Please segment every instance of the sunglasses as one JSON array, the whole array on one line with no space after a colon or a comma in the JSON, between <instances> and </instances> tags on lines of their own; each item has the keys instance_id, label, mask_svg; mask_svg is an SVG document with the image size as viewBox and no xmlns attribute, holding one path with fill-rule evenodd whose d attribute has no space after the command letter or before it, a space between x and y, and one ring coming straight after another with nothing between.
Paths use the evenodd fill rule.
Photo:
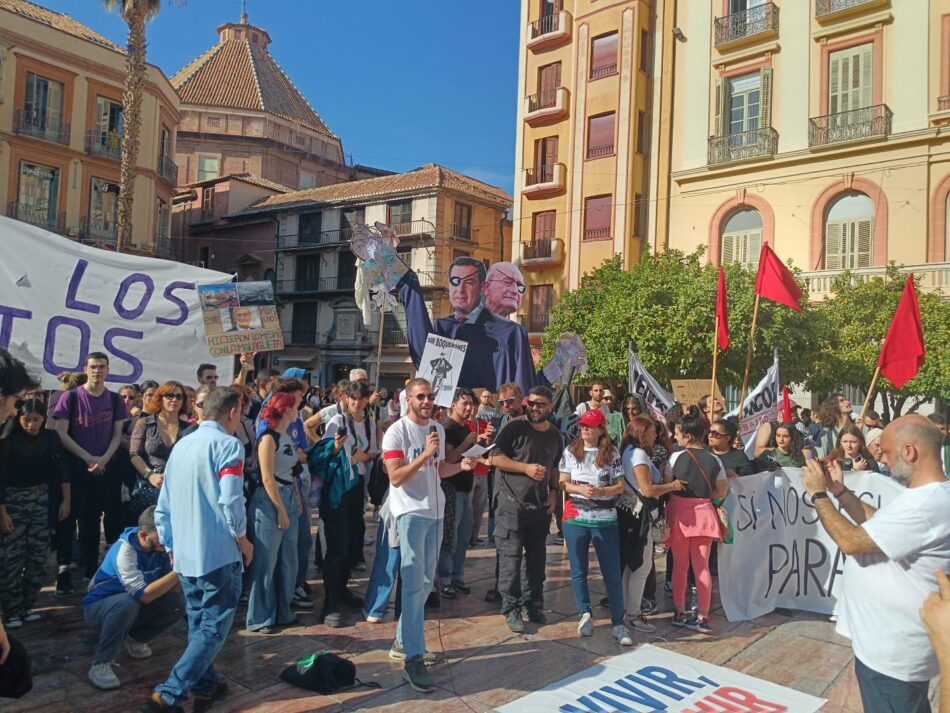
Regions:
<instances>
[{"instance_id":1,"label":"sunglasses","mask_svg":"<svg viewBox=\"0 0 950 713\"><path fill-rule=\"evenodd\" d=\"M499 399L498 402L501 406L501 404L508 405L512 404L516 400L513 396L509 398Z\"/></svg>"},{"instance_id":2,"label":"sunglasses","mask_svg":"<svg viewBox=\"0 0 950 713\"><path fill-rule=\"evenodd\" d=\"M580 430L592 430L600 427L585 424L581 424L580 426Z\"/></svg>"},{"instance_id":3,"label":"sunglasses","mask_svg":"<svg viewBox=\"0 0 950 713\"><path fill-rule=\"evenodd\" d=\"M710 430L708 434L710 436L708 437L717 438L724 438L728 437L728 435L720 432Z\"/></svg>"},{"instance_id":4,"label":"sunglasses","mask_svg":"<svg viewBox=\"0 0 950 713\"><path fill-rule=\"evenodd\" d=\"M546 408L548 406L548 402L544 401L528 401L526 406L530 409L538 409L538 410Z\"/></svg>"},{"instance_id":5,"label":"sunglasses","mask_svg":"<svg viewBox=\"0 0 950 713\"><path fill-rule=\"evenodd\" d=\"M174 394L171 393L163 395L163 398L169 400L183 400L184 396L183 394L176 393Z\"/></svg>"},{"instance_id":6,"label":"sunglasses","mask_svg":"<svg viewBox=\"0 0 950 713\"><path fill-rule=\"evenodd\" d=\"M430 393L426 393L424 394L417 394L413 397L420 402L429 401L434 401L434 396Z\"/></svg>"}]
</instances>

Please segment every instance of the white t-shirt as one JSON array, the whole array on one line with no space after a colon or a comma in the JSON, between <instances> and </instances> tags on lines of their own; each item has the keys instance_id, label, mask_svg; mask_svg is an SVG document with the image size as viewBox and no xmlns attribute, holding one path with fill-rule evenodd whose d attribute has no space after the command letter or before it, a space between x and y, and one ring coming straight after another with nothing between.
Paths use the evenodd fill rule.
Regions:
<instances>
[{"instance_id":1,"label":"white t-shirt","mask_svg":"<svg viewBox=\"0 0 950 713\"><path fill-rule=\"evenodd\" d=\"M937 586L934 570L950 571L950 480L909 489L895 500L886 504L861 526L884 554L849 556L845 562L838 612L837 632L851 639L855 656L874 671L907 682L925 681L937 676L939 672L935 655L919 615L923 601Z\"/></svg>"},{"instance_id":2,"label":"white t-shirt","mask_svg":"<svg viewBox=\"0 0 950 713\"><path fill-rule=\"evenodd\" d=\"M389 500L391 512L395 518L408 513L432 519L442 519L445 503L445 496L440 487L438 471L438 464L445 459L445 435L443 427L432 419L426 425L418 425L407 417L400 419L387 429L384 435L382 446L384 460L401 459L405 465L418 457L425 448L425 442L429 434L430 425L436 426L440 445L437 459L430 459L400 486L391 485L389 489Z\"/></svg>"},{"instance_id":3,"label":"white t-shirt","mask_svg":"<svg viewBox=\"0 0 950 713\"><path fill-rule=\"evenodd\" d=\"M624 474L624 489L629 494L633 491L642 496L634 468L639 465L647 466L650 472L652 484L661 484L661 474L646 452L642 448L627 446L622 455L622 462ZM655 516L660 508L651 509L651 515Z\"/></svg>"},{"instance_id":4,"label":"white t-shirt","mask_svg":"<svg viewBox=\"0 0 950 713\"><path fill-rule=\"evenodd\" d=\"M334 438L336 434L341 428L345 428L347 439L344 446L351 457L357 449L367 452L375 451L376 443L372 433L366 434L366 422L349 419L352 429L345 425L347 420L343 414L336 413L328 422L325 429L324 438ZM365 477L367 473L367 468L369 461L354 464L358 473ZM372 420L369 424L372 428Z\"/></svg>"},{"instance_id":5,"label":"white t-shirt","mask_svg":"<svg viewBox=\"0 0 950 713\"><path fill-rule=\"evenodd\" d=\"M588 485L596 487L606 487L614 485L623 475L619 456L614 449L612 456L613 460L602 467L596 465L598 449L585 447L583 461L578 461L570 447L564 449L558 471L569 475L571 483L577 485ZM576 493L571 493L564 504L564 521L583 526L594 527L610 525L617 522L616 502L619 496L612 496L596 499L590 499Z\"/></svg>"},{"instance_id":6,"label":"white t-shirt","mask_svg":"<svg viewBox=\"0 0 950 713\"><path fill-rule=\"evenodd\" d=\"M582 402L576 407L575 412L576 416L581 416L585 413L591 409L590 402ZM606 406L602 405L599 408L605 417L609 416L611 412Z\"/></svg>"}]
</instances>

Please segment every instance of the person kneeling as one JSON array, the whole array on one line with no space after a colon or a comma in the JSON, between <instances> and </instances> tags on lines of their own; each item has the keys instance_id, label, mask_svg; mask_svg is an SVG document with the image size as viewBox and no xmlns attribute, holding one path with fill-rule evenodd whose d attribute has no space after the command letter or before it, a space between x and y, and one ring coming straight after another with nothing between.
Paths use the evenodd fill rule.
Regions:
<instances>
[{"instance_id":1,"label":"person kneeling","mask_svg":"<svg viewBox=\"0 0 950 713\"><path fill-rule=\"evenodd\" d=\"M136 528L127 528L109 550L91 582L82 604L86 624L98 632L96 654L88 676L93 685L104 690L119 688L120 682L111 667L124 642L130 656L136 659L147 658L152 654L148 642L164 633L183 617L185 607L177 576L172 570L170 559L158 537L154 517L155 507L151 506L141 514Z\"/></svg>"}]
</instances>

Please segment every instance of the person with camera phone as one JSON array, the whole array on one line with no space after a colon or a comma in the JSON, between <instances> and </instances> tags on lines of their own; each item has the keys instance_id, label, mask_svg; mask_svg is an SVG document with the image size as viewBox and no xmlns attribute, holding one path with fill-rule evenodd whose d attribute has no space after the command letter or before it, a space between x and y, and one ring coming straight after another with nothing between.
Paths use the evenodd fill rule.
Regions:
<instances>
[{"instance_id":1,"label":"person with camera phone","mask_svg":"<svg viewBox=\"0 0 950 713\"><path fill-rule=\"evenodd\" d=\"M880 472L879 466L866 446L864 435L860 428L853 426L846 426L839 432L836 447L829 456L829 459L839 461L843 470Z\"/></svg>"}]
</instances>

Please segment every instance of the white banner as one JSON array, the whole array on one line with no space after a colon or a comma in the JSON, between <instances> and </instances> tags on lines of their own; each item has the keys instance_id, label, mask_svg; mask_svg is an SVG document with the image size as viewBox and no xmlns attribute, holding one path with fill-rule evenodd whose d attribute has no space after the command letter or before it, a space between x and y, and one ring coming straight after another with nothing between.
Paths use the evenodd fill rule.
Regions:
<instances>
[{"instance_id":1,"label":"white banner","mask_svg":"<svg viewBox=\"0 0 950 713\"><path fill-rule=\"evenodd\" d=\"M780 409L781 385L779 370L779 352L775 351L773 364L753 391L747 395L743 409L743 415L741 420L740 435L744 443L748 441L762 423L776 420ZM738 417L738 407L727 415L727 417Z\"/></svg>"},{"instance_id":2,"label":"white banner","mask_svg":"<svg viewBox=\"0 0 950 713\"><path fill-rule=\"evenodd\" d=\"M732 670L651 645L642 645L632 651L607 659L584 671L496 709L500 713L611 713L617 711L632 713L653 713L660 710L669 713L695 713L699 711L731 711L746 713L815 713L825 700Z\"/></svg>"},{"instance_id":3,"label":"white banner","mask_svg":"<svg viewBox=\"0 0 950 713\"><path fill-rule=\"evenodd\" d=\"M121 254L80 244L28 224L0 216L0 237L5 248L0 267L0 344L22 360L47 390L60 388L55 376L65 371L82 371L87 353L101 351L110 356L109 386L115 387L148 379L159 381L175 380L194 385L199 363L216 363L223 383L228 383L233 372L232 358L214 359L209 353L196 286L230 279L226 274L165 260Z\"/></svg>"},{"instance_id":4,"label":"white banner","mask_svg":"<svg viewBox=\"0 0 950 713\"><path fill-rule=\"evenodd\" d=\"M631 343L629 347L628 376L628 392L642 396L653 413L662 420L665 416L665 412L673 406L674 400L672 395L664 389L660 385L639 360Z\"/></svg>"},{"instance_id":5,"label":"white banner","mask_svg":"<svg viewBox=\"0 0 950 713\"><path fill-rule=\"evenodd\" d=\"M719 550L719 588L724 611L730 621L749 620L768 613L779 607L828 614L833 613L845 557L821 525L811 499L805 492L801 482L801 468L786 468L776 471L730 479L730 493L725 503L735 535L733 544L721 546ZM900 495L905 489L892 479L879 474L861 471L845 473L845 484L861 499L876 508Z\"/></svg>"},{"instance_id":6,"label":"white banner","mask_svg":"<svg viewBox=\"0 0 950 713\"><path fill-rule=\"evenodd\" d=\"M432 386L432 390L436 405L447 407L451 405L458 383L468 343L464 341L449 339L429 332L419 366L418 377L428 380Z\"/></svg>"}]
</instances>

